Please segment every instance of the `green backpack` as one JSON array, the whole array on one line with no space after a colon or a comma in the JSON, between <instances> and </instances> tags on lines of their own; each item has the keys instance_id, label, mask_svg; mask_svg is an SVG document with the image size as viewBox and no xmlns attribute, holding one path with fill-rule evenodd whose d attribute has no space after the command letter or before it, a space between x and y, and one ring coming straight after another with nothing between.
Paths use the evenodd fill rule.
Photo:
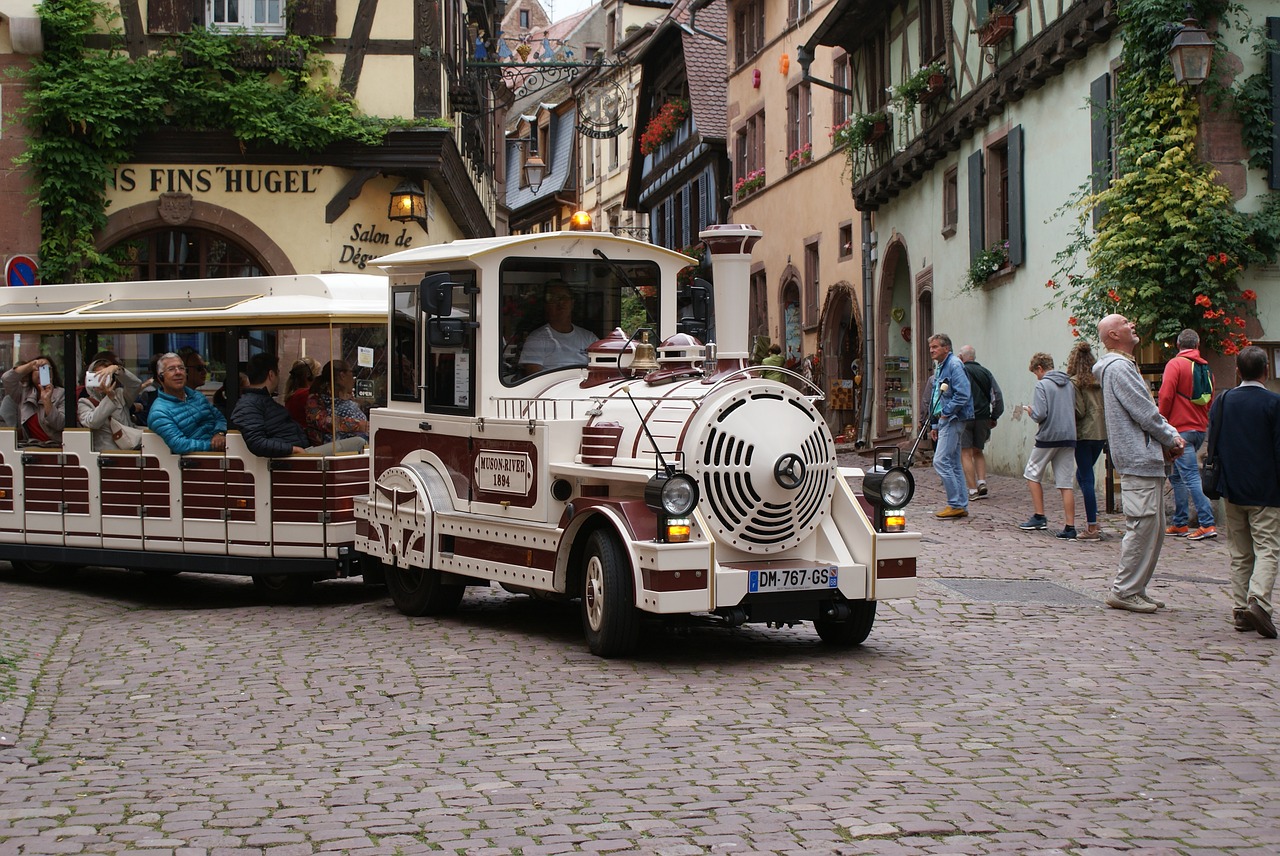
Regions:
<instances>
[{"instance_id":1,"label":"green backpack","mask_svg":"<svg viewBox=\"0 0 1280 856\"><path fill-rule=\"evenodd\" d=\"M1213 391L1212 377L1208 365L1188 359L1193 365L1192 389L1189 398L1193 404L1202 405L1208 405L1212 399Z\"/></svg>"}]
</instances>

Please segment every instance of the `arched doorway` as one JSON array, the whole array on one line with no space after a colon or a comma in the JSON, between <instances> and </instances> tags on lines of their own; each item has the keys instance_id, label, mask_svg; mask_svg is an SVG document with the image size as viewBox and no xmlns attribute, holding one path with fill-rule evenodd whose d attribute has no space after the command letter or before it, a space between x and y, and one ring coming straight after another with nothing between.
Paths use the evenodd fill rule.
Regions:
<instances>
[{"instance_id":1,"label":"arched doorway","mask_svg":"<svg viewBox=\"0 0 1280 856\"><path fill-rule=\"evenodd\" d=\"M910 435L918 428L915 401L913 342L915 338L913 311L913 293L908 255L903 240L896 234L885 250L880 282L877 325L880 335L877 375L881 378L882 404L876 424L879 438L896 438Z\"/></svg>"},{"instance_id":2,"label":"arched doorway","mask_svg":"<svg viewBox=\"0 0 1280 856\"><path fill-rule=\"evenodd\" d=\"M852 286L847 281L832 285L827 289L819 334L819 345L823 355L822 374L827 380L826 418L834 435L842 435L846 426L852 426L856 433L858 422L859 395L854 383L854 376L862 373L854 366L860 362L862 345L861 324L857 314L858 306Z\"/></svg>"},{"instance_id":3,"label":"arched doorway","mask_svg":"<svg viewBox=\"0 0 1280 856\"><path fill-rule=\"evenodd\" d=\"M803 354L803 333L801 313L799 285L795 279L789 279L783 286L781 292L781 346L788 365L793 359L799 360Z\"/></svg>"}]
</instances>

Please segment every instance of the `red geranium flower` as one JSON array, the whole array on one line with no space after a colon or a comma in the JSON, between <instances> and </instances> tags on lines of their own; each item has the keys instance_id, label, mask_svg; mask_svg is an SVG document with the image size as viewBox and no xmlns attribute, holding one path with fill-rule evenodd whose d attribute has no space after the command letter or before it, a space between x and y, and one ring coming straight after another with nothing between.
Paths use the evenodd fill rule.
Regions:
<instances>
[{"instance_id":1,"label":"red geranium flower","mask_svg":"<svg viewBox=\"0 0 1280 856\"><path fill-rule=\"evenodd\" d=\"M1195 299L1195 304L1200 306L1207 307L1211 305L1211 299L1206 295L1200 294Z\"/></svg>"}]
</instances>

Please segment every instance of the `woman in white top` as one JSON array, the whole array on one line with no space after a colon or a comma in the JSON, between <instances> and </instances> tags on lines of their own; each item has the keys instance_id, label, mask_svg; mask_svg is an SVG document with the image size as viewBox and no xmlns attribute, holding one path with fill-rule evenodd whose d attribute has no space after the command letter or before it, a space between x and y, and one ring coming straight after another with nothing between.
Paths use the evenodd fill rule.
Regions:
<instances>
[{"instance_id":1,"label":"woman in white top","mask_svg":"<svg viewBox=\"0 0 1280 856\"><path fill-rule=\"evenodd\" d=\"M86 374L86 384L77 401L77 415L80 426L91 430L91 448L95 451L138 448L134 438L139 434L127 430L121 431L120 426L132 426L131 416L132 404L141 382L110 356L102 356L92 361ZM112 418L119 424L112 425Z\"/></svg>"}]
</instances>

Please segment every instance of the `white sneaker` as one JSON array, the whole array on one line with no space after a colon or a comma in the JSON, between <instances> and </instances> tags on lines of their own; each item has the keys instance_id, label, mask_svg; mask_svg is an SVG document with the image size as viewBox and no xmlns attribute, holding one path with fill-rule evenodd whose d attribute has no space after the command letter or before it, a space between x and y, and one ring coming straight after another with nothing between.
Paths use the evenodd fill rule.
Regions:
<instances>
[{"instance_id":1,"label":"white sneaker","mask_svg":"<svg viewBox=\"0 0 1280 856\"><path fill-rule=\"evenodd\" d=\"M1149 603L1136 596L1121 597L1112 590L1106 597L1104 602L1110 608L1130 611L1138 613L1154 613L1159 608L1153 603Z\"/></svg>"},{"instance_id":2,"label":"white sneaker","mask_svg":"<svg viewBox=\"0 0 1280 856\"><path fill-rule=\"evenodd\" d=\"M968 497L970 501L976 500L979 496L978 489L968 489Z\"/></svg>"}]
</instances>

